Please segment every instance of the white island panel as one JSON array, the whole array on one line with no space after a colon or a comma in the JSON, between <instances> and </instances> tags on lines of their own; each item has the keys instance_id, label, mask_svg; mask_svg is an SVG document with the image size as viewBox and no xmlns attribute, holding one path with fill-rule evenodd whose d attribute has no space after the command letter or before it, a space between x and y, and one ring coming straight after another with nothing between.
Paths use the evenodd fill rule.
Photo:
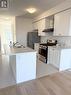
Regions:
<instances>
[{"instance_id":1,"label":"white island panel","mask_svg":"<svg viewBox=\"0 0 71 95\"><path fill-rule=\"evenodd\" d=\"M34 52L28 52L30 53L17 54L16 57L16 83L24 82L30 80L37 78L36 77L36 53Z\"/></svg>"},{"instance_id":2,"label":"white island panel","mask_svg":"<svg viewBox=\"0 0 71 95\"><path fill-rule=\"evenodd\" d=\"M12 71L15 81L16 81L16 55L10 55L9 58L10 64L10 68Z\"/></svg>"},{"instance_id":3,"label":"white island panel","mask_svg":"<svg viewBox=\"0 0 71 95\"><path fill-rule=\"evenodd\" d=\"M26 47L24 48L10 48L10 49L6 51L6 55L8 55L9 56L10 66L13 73L14 77L16 81L16 83L19 83L31 80L36 78L36 51L30 48Z\"/></svg>"}]
</instances>

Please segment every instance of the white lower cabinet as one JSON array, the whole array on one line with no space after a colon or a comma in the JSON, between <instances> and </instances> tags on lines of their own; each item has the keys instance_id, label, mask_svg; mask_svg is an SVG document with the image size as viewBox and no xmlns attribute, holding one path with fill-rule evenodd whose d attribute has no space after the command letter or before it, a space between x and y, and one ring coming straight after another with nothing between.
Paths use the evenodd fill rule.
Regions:
<instances>
[{"instance_id":1,"label":"white lower cabinet","mask_svg":"<svg viewBox=\"0 0 71 95\"><path fill-rule=\"evenodd\" d=\"M48 51L48 60L49 64L51 64L57 68L59 68L59 64L60 52L57 50L53 48L50 48L49 46Z\"/></svg>"},{"instance_id":2,"label":"white lower cabinet","mask_svg":"<svg viewBox=\"0 0 71 95\"><path fill-rule=\"evenodd\" d=\"M49 64L51 64L57 68L60 70L58 71L66 70L71 68L71 49L61 49L50 47L48 47L48 60Z\"/></svg>"}]
</instances>

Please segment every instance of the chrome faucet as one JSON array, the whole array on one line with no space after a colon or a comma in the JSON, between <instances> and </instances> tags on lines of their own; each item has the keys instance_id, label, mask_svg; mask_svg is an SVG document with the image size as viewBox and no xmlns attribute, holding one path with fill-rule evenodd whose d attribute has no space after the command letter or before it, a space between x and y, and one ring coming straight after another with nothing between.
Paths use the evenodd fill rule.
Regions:
<instances>
[{"instance_id":1,"label":"chrome faucet","mask_svg":"<svg viewBox=\"0 0 71 95\"><path fill-rule=\"evenodd\" d=\"M16 42L14 43L13 41L13 46L14 46L18 43L20 42Z\"/></svg>"}]
</instances>

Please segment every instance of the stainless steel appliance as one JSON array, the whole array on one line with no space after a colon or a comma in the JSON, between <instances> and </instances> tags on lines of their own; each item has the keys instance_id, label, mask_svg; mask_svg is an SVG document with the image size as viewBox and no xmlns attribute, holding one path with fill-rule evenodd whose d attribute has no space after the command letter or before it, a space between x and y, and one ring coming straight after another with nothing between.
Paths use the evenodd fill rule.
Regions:
<instances>
[{"instance_id":1,"label":"stainless steel appliance","mask_svg":"<svg viewBox=\"0 0 71 95\"><path fill-rule=\"evenodd\" d=\"M47 63L47 57L48 49L47 44L43 44L43 43L39 45L39 60L43 61L43 62Z\"/></svg>"},{"instance_id":2,"label":"stainless steel appliance","mask_svg":"<svg viewBox=\"0 0 71 95\"><path fill-rule=\"evenodd\" d=\"M39 43L40 41L40 36L39 38L37 30L32 31L34 32L28 32L27 37L27 46L33 49L34 49L34 43Z\"/></svg>"},{"instance_id":3,"label":"stainless steel appliance","mask_svg":"<svg viewBox=\"0 0 71 95\"><path fill-rule=\"evenodd\" d=\"M48 46L53 46L57 44L57 40L48 40L47 43L41 43L39 46L39 60L43 61L45 63L49 62L48 61Z\"/></svg>"}]
</instances>

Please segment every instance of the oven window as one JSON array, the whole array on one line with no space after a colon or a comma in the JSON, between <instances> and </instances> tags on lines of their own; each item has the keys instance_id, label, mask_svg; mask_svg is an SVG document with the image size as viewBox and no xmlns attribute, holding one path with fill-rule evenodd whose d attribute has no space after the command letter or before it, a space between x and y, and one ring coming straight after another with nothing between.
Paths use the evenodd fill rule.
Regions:
<instances>
[{"instance_id":1,"label":"oven window","mask_svg":"<svg viewBox=\"0 0 71 95\"><path fill-rule=\"evenodd\" d=\"M41 49L43 48L39 49L39 54L45 57L47 57L47 48L45 49Z\"/></svg>"}]
</instances>

